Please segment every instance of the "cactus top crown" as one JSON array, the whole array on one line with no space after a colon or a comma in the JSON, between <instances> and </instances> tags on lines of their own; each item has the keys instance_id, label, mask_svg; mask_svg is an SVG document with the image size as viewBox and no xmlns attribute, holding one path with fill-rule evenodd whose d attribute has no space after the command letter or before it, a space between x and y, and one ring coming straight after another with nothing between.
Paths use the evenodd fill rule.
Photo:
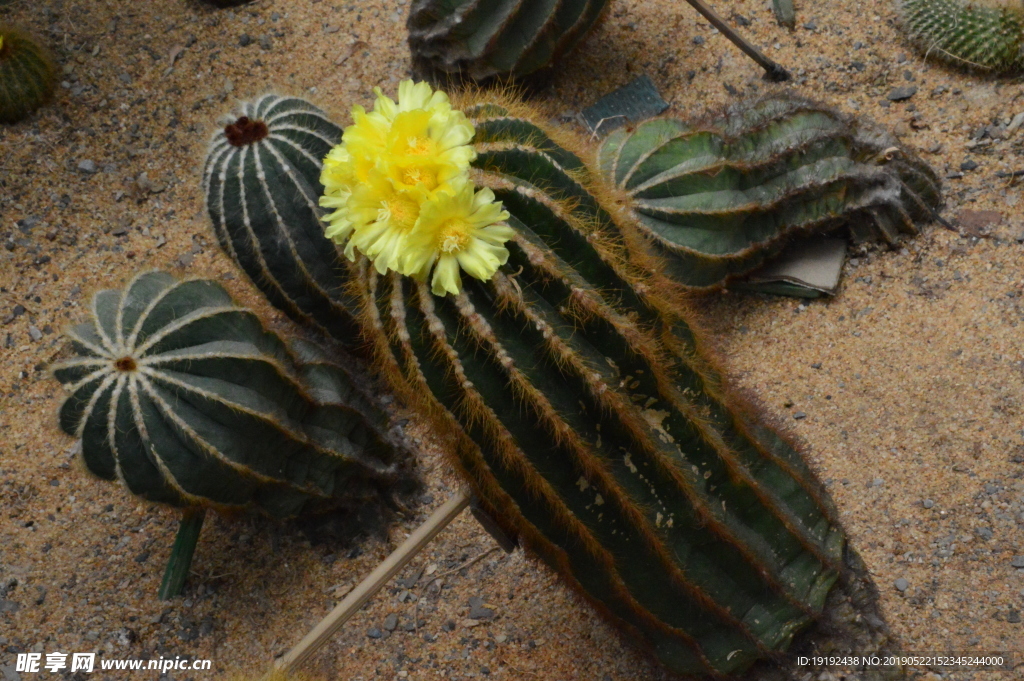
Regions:
<instances>
[{"instance_id":1,"label":"cactus top crown","mask_svg":"<svg viewBox=\"0 0 1024 681\"><path fill-rule=\"evenodd\" d=\"M320 206L335 209L325 219L329 224L325 235L345 246L345 254L354 261L356 251L367 256L381 275L390 270L424 281L433 269L432 290L435 295L460 292L462 286L460 270L485 281L509 258L504 243L512 237L512 229L502 222L509 217L489 188L476 191L469 178L469 166L477 155L470 143L475 131L463 112L453 109L445 92L433 91L427 83L401 82L397 103L376 88L377 101L371 113L356 105L352 112L354 124L345 129L341 143L327 155L320 180L326 189Z\"/></svg>"},{"instance_id":2,"label":"cactus top crown","mask_svg":"<svg viewBox=\"0 0 1024 681\"><path fill-rule=\"evenodd\" d=\"M230 144L237 147L245 146L261 140L265 138L269 135L269 130L267 125L264 121L251 119L246 116L242 116L233 123L226 126L224 131L227 139Z\"/></svg>"}]
</instances>

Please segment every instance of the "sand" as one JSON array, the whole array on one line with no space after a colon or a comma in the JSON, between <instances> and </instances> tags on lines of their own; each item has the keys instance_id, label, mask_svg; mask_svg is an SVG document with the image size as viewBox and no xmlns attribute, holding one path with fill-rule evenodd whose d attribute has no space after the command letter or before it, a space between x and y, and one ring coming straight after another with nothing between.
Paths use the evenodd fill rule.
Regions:
<instances>
[{"instance_id":1,"label":"sand","mask_svg":"<svg viewBox=\"0 0 1024 681\"><path fill-rule=\"evenodd\" d=\"M204 529L184 596L160 603L155 594L176 528L176 511L137 500L121 487L90 478L74 460L73 441L56 428L55 410L63 391L44 368L63 349L60 330L80 317L92 291L119 285L141 267L215 278L281 328L287 327L218 249L203 211L198 179L205 142L234 99L274 89L309 96L344 120L351 104L368 103L373 85L392 88L410 69L404 34L405 0L262 0L237 10L218 10L187 0L17 0L0 8L0 20L25 25L46 38L59 56L64 80L54 103L19 125L0 128L0 521L0 679L13 680L16 652L100 652L104 658L211 658L211 672L172 671L173 679L221 678L236 670L257 674L293 644L455 488L426 432L418 431L428 500L393 526L388 536L346 546L312 545L292 528L253 518L211 518ZM1024 572L1010 563L1024 552L1024 348L1024 230L1019 187L995 174L1024 168L1024 132L976 138L985 125L1002 125L1024 109L1024 88L1018 80L963 74L924 61L900 37L891 1L799 3L796 31L776 27L768 3L744 0L718 9L751 22L742 31L797 76L796 91L893 128L947 179L945 216L953 221L962 211L998 211L1002 221L961 235L934 225L904 248L853 253L836 298L811 302L752 295L719 294L704 302L708 322L735 381L755 394L806 443L807 455L834 495L851 538L876 578L887 618L906 651L923 653L1016 652L1024 656ZM557 582L553 574L518 551L508 556L465 514L402 574L408 586L388 585L317 657L311 670L333 680L475 678L606 680L658 679L661 674ZM562 126L597 98L644 72L653 77L676 114L689 115L766 90L758 69L682 2L617 1L607 19L544 90L538 103ZM1021 679L1017 672L955 672L948 679ZM494 619L468 620L471 596L493 609ZM883 106L892 87L916 85L912 99ZM156 678L156 672L97 672L97 678ZM370 639L392 613L399 615L395 632Z\"/></svg>"}]
</instances>

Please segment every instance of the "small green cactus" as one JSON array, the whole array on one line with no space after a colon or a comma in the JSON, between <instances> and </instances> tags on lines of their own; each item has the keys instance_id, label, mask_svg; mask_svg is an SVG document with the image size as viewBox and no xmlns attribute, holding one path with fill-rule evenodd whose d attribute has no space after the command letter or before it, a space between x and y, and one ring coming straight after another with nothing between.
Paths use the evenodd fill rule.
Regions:
<instances>
[{"instance_id":1,"label":"small green cactus","mask_svg":"<svg viewBox=\"0 0 1024 681\"><path fill-rule=\"evenodd\" d=\"M132 494L187 509L167 574L176 577L161 591L166 596L180 590L202 523L202 509L255 507L275 518L390 499L395 488L410 482L406 454L387 436L388 420L345 371L302 342L294 342L299 364L278 337L266 331L252 312L236 306L216 282L200 280L177 282L166 273L152 272L136 276L123 291L104 290L92 298L91 319L68 332L78 356L55 365L53 374L70 392L58 411L61 429L81 440L81 455L87 469L101 478L122 481Z\"/></svg>"},{"instance_id":2,"label":"small green cactus","mask_svg":"<svg viewBox=\"0 0 1024 681\"><path fill-rule=\"evenodd\" d=\"M479 81L497 77L523 77L548 67L579 44L599 20L609 0L564 0L560 2L545 0L414 0L408 17L409 42L414 59L441 73L460 74Z\"/></svg>"},{"instance_id":3,"label":"small green cactus","mask_svg":"<svg viewBox=\"0 0 1024 681\"><path fill-rule=\"evenodd\" d=\"M776 658L820 617L845 634L879 621L870 586L852 588L851 555L830 498L790 441L766 424L762 414L726 387L688 308L667 289L641 244L645 238L605 185L560 136L536 126L517 104L463 103L476 128L473 184L491 189L509 213L515 236L506 243L509 259L488 282L467 277L459 295L434 296L428 284L391 272L380 276L364 257L351 264L339 256L337 265L360 295L360 322L375 351L375 366L449 441L450 462L467 479L484 508L607 617L675 673L717 677L742 674L759 660ZM288 224L292 234L311 234L314 225ZM828 631L813 629L813 645L828 640ZM885 646L884 637L865 636L872 646ZM257 173L255 166L242 166L241 174Z\"/></svg>"},{"instance_id":4,"label":"small green cactus","mask_svg":"<svg viewBox=\"0 0 1024 681\"><path fill-rule=\"evenodd\" d=\"M900 0L899 7L903 26L911 39L929 57L972 69L1001 72L1024 68L1024 8L1019 1L993 0L978 3L968 0Z\"/></svg>"},{"instance_id":5,"label":"small green cactus","mask_svg":"<svg viewBox=\"0 0 1024 681\"><path fill-rule=\"evenodd\" d=\"M0 123L16 123L43 105L52 97L57 81L56 67L47 50L23 30L0 24Z\"/></svg>"},{"instance_id":6,"label":"small green cactus","mask_svg":"<svg viewBox=\"0 0 1024 681\"><path fill-rule=\"evenodd\" d=\"M890 135L862 121L839 114L809 100L787 94L779 94L736 106L694 124L666 116L612 132L599 149L598 165L603 175L623 192L623 204L643 230L652 251L662 258L673 279L691 289L717 286L731 278L751 271L779 253L794 238L844 229L858 239L880 238L895 244L901 233L916 234L918 221L929 221L941 202L940 181L932 169Z\"/></svg>"},{"instance_id":7,"label":"small green cactus","mask_svg":"<svg viewBox=\"0 0 1024 681\"><path fill-rule=\"evenodd\" d=\"M324 333L350 349L358 345L358 328L352 312L357 305L345 291L343 274L336 266L334 245L324 238L319 218L324 213L318 205L320 191L319 174L323 157L340 140L342 132L320 109L303 100L269 94L239 105L241 115L212 138L203 174L206 205L220 244L272 303L300 323Z\"/></svg>"}]
</instances>

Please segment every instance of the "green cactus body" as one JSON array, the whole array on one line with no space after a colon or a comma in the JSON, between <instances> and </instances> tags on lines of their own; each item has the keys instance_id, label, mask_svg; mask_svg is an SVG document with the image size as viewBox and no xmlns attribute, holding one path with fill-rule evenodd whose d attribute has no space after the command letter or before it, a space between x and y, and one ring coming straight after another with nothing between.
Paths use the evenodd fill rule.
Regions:
<instances>
[{"instance_id":1,"label":"green cactus body","mask_svg":"<svg viewBox=\"0 0 1024 681\"><path fill-rule=\"evenodd\" d=\"M23 119L48 101L54 92L57 80L55 66L47 51L24 31L11 27L0 25L0 123L14 123Z\"/></svg>"},{"instance_id":2,"label":"green cactus body","mask_svg":"<svg viewBox=\"0 0 1024 681\"><path fill-rule=\"evenodd\" d=\"M353 313L354 302L344 289L344 272L338 267L334 245L323 237L318 200L320 192L319 175L323 157L341 138L342 131L321 110L304 100L268 94L240 105L242 116L213 137L202 176L207 208L220 244L274 305L305 326L312 327L350 348L358 345L358 330Z\"/></svg>"},{"instance_id":3,"label":"green cactus body","mask_svg":"<svg viewBox=\"0 0 1024 681\"><path fill-rule=\"evenodd\" d=\"M903 25L909 36L924 52L926 57L931 57L957 65L981 70L1004 71L1021 69L1024 64L1024 7L1018 1L992 0L901 0L899 6Z\"/></svg>"},{"instance_id":4,"label":"green cactus body","mask_svg":"<svg viewBox=\"0 0 1024 681\"><path fill-rule=\"evenodd\" d=\"M656 119L612 132L600 147L598 165L603 175L625 193L627 205L646 233L651 248L664 259L674 279L687 287L703 288L718 285L729 278L749 272L779 253L794 237L846 228L858 239L881 237L892 244L903 233L916 234L916 221L928 220L941 201L939 182L933 171L888 134L800 98L781 94L733 109L694 125L672 118Z\"/></svg>"},{"instance_id":5,"label":"green cactus body","mask_svg":"<svg viewBox=\"0 0 1024 681\"><path fill-rule=\"evenodd\" d=\"M123 291L103 290L92 299L91 319L68 333L79 356L56 365L54 372L70 393L59 409L62 430L81 439L81 453L87 469L103 479L120 479L131 492L150 500L181 506L257 507L274 517L289 517L303 511L377 497L398 477L402 462L395 446L383 435L388 421L353 385L346 373L302 345L297 348L302 358L298 371L281 339L265 331L254 313L234 305L226 292L213 281L195 280L177 282L169 275L153 271L135 277Z\"/></svg>"},{"instance_id":6,"label":"green cactus body","mask_svg":"<svg viewBox=\"0 0 1024 681\"><path fill-rule=\"evenodd\" d=\"M357 281L365 287L365 324L378 346L380 367L425 411L435 415L437 433L454 433L453 458L489 510L612 620L639 639L667 667L682 674L735 674L787 647L795 634L818 614L838 573L844 540L824 492L788 442L772 430L751 424L756 415L722 388L715 369L700 352L698 337L682 307L656 295L624 257L618 228L587 186L581 161L528 121L509 118L494 106L467 109L477 128L476 185L490 187L509 210L516 235L509 243L510 259L489 282L468 279L460 296L435 297L426 285L395 274L380 277L363 260Z\"/></svg>"},{"instance_id":7,"label":"green cactus body","mask_svg":"<svg viewBox=\"0 0 1024 681\"><path fill-rule=\"evenodd\" d=\"M848 554L830 499L791 443L725 385L680 294L661 271L668 257L650 252L642 226L636 224L625 200L589 169L574 145L532 123L519 104L455 102L474 121L477 157L471 177L476 186L490 188L512 216L508 260L488 282L466 277L462 294L444 297L431 295L429 285L392 273L380 276L364 257L351 264L339 258L362 302L360 321L374 348L377 369L450 440L450 457L488 511L612 621L676 673L713 676L736 675L787 650L795 635L823 615L832 616L837 582ZM901 189L893 180L887 188L898 198ZM864 621L841 613L842 624ZM292 231L313 232L312 227L290 225Z\"/></svg>"},{"instance_id":8,"label":"green cactus body","mask_svg":"<svg viewBox=\"0 0 1024 681\"><path fill-rule=\"evenodd\" d=\"M414 57L440 72L464 74L479 82L494 77L522 77L543 69L574 48L596 24L608 0L437 0L414 0L408 21L410 47Z\"/></svg>"}]
</instances>

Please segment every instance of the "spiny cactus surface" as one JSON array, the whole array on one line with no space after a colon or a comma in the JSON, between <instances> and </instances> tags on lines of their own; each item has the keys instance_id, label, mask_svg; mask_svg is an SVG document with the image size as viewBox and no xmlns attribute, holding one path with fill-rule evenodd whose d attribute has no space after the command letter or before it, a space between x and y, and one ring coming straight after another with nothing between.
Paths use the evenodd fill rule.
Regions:
<instances>
[{"instance_id":1,"label":"spiny cactus surface","mask_svg":"<svg viewBox=\"0 0 1024 681\"><path fill-rule=\"evenodd\" d=\"M254 313L234 305L227 293L214 281L198 280L176 281L168 273L150 272L135 277L123 291L104 290L92 298L91 319L68 332L78 356L55 366L54 373L70 392L58 411L62 430L80 439L85 466L100 478L121 480L136 496L177 506L237 507L255 505L273 517L288 517L304 511L381 496L399 476L403 462L399 451L384 434L388 417L357 390L346 373L306 346L299 344L300 370L280 338L265 331Z\"/></svg>"},{"instance_id":2,"label":"spiny cactus surface","mask_svg":"<svg viewBox=\"0 0 1024 681\"><path fill-rule=\"evenodd\" d=\"M48 51L23 30L0 24L0 123L14 123L23 119L48 101L52 95L56 84L56 69Z\"/></svg>"},{"instance_id":3,"label":"spiny cactus surface","mask_svg":"<svg viewBox=\"0 0 1024 681\"><path fill-rule=\"evenodd\" d=\"M547 0L414 0L408 20L410 47L414 57L440 72L462 74L479 81L498 76L522 77L545 68L575 47L596 24L609 0L562 0L558 2Z\"/></svg>"},{"instance_id":4,"label":"spiny cactus surface","mask_svg":"<svg viewBox=\"0 0 1024 681\"><path fill-rule=\"evenodd\" d=\"M491 189L509 213L515 235L505 244L510 256L489 281L465 277L461 294L433 296L429 284L392 272L381 276L364 257L351 264L339 257L363 304L359 319L375 350L377 368L450 439L450 460L471 485L482 505L609 619L674 672L702 676L739 675L759 660L776 659L824 610L828 598L849 604L833 587L843 568L845 538L828 495L789 440L764 422L762 415L726 387L683 300L674 298L642 233L574 149L506 103L463 104L476 129L473 184ZM836 609L833 625L865 627L861 612Z\"/></svg>"},{"instance_id":5,"label":"spiny cactus surface","mask_svg":"<svg viewBox=\"0 0 1024 681\"><path fill-rule=\"evenodd\" d=\"M1024 67L1024 8L1019 1L993 0L900 0L899 5L903 25L909 36L927 56L972 69L999 71L1018 70Z\"/></svg>"},{"instance_id":6,"label":"spiny cactus surface","mask_svg":"<svg viewBox=\"0 0 1024 681\"><path fill-rule=\"evenodd\" d=\"M600 147L598 164L603 175L625 193L625 205L646 233L651 248L664 259L673 277L685 286L701 288L717 285L731 277L749 272L780 252L793 238L847 228L858 239L880 237L893 244L902 233L916 234L916 222L929 220L941 201L939 180L930 167L886 133L802 98L783 94L739 105L694 124L673 118L659 118L612 132Z\"/></svg>"},{"instance_id":7,"label":"spiny cactus surface","mask_svg":"<svg viewBox=\"0 0 1024 681\"><path fill-rule=\"evenodd\" d=\"M364 261L359 278L367 304L364 322L377 344L382 369L437 421L437 431L455 433L454 460L487 508L608 617L634 636L672 670L692 674L737 674L759 659L785 649L796 633L814 619L838 574L844 539L824 492L787 440L755 422L758 416L721 386L714 368L699 353L697 336L683 309L652 294L642 272L628 265L617 228L599 202L565 167L583 168L579 159L527 121L503 116L495 106L467 110L476 120L478 157L474 183L491 188L509 210L516 235L508 242L509 260L489 282L467 279L462 294L434 297L426 284L393 273L380 278Z\"/></svg>"},{"instance_id":8,"label":"spiny cactus surface","mask_svg":"<svg viewBox=\"0 0 1024 681\"><path fill-rule=\"evenodd\" d=\"M202 176L207 208L220 244L272 303L301 324L312 327L351 348L358 344L358 329L352 312L356 304L344 291L344 273L337 265L334 245L323 237L318 200L320 192L319 175L323 157L340 140L342 131L322 111L305 100L269 94L239 105L241 116L213 137Z\"/></svg>"}]
</instances>

